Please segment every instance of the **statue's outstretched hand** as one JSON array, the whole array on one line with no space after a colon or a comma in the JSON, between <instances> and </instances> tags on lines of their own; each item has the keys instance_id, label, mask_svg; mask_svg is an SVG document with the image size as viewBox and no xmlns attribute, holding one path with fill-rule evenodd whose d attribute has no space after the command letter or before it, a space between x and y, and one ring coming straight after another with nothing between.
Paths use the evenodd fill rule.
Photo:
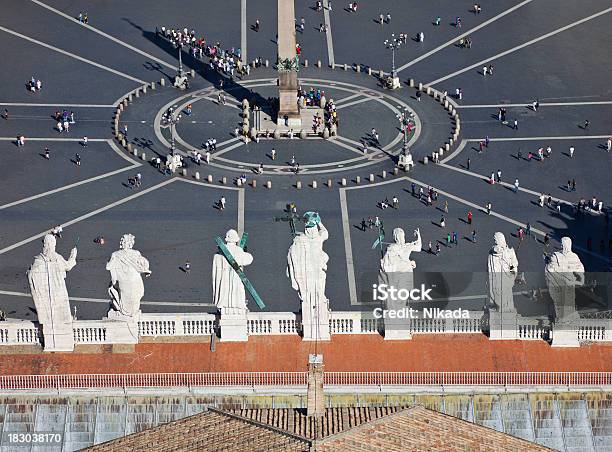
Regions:
<instances>
[{"instance_id":1,"label":"statue's outstretched hand","mask_svg":"<svg viewBox=\"0 0 612 452\"><path fill-rule=\"evenodd\" d=\"M77 248L75 247L73 248L72 249L70 254L70 258L73 259L77 257Z\"/></svg>"}]
</instances>

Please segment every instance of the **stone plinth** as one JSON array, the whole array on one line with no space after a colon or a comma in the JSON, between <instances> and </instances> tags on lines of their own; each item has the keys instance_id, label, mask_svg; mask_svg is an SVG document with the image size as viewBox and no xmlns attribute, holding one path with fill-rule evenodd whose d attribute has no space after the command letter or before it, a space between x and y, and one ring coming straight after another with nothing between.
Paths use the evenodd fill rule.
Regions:
<instances>
[{"instance_id":1,"label":"stone plinth","mask_svg":"<svg viewBox=\"0 0 612 452\"><path fill-rule=\"evenodd\" d=\"M317 304L310 303L303 301L301 303L302 322L303 334L302 339L305 341L326 341L331 340L329 324L329 312L328 301L324 300Z\"/></svg>"},{"instance_id":2,"label":"stone plinth","mask_svg":"<svg viewBox=\"0 0 612 452\"><path fill-rule=\"evenodd\" d=\"M514 340L518 339L518 315L515 313L509 312L489 311L489 317L490 333L489 340Z\"/></svg>"},{"instance_id":3,"label":"stone plinth","mask_svg":"<svg viewBox=\"0 0 612 452\"><path fill-rule=\"evenodd\" d=\"M63 323L59 324L42 324L44 351L47 352L70 352L74 351L74 335L72 325L72 323Z\"/></svg>"},{"instance_id":4,"label":"stone plinth","mask_svg":"<svg viewBox=\"0 0 612 452\"><path fill-rule=\"evenodd\" d=\"M220 319L219 323L220 329L220 342L243 342L248 340L247 327L247 310L239 308L220 308Z\"/></svg>"},{"instance_id":5,"label":"stone plinth","mask_svg":"<svg viewBox=\"0 0 612 452\"><path fill-rule=\"evenodd\" d=\"M301 124L297 103L297 92L298 86L297 73L297 69L286 72L279 72L279 110L277 124L293 127L299 127ZM295 5L293 0L278 0L278 55L279 61L283 61L287 60L294 61L296 57Z\"/></svg>"}]
</instances>

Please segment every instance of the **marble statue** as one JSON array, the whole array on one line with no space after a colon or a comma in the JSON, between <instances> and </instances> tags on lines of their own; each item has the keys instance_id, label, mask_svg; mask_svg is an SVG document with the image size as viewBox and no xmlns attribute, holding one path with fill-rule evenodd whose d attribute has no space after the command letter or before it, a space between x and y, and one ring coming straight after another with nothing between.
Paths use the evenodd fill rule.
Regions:
<instances>
[{"instance_id":1,"label":"marble statue","mask_svg":"<svg viewBox=\"0 0 612 452\"><path fill-rule=\"evenodd\" d=\"M584 284L585 278L585 269L577 254L572 251L572 240L568 237L561 238L562 250L554 253L547 258L545 269L546 280L550 295L554 303L556 315L556 323L569 323L574 320L581 318L575 308L575 288Z\"/></svg>"},{"instance_id":2,"label":"marble statue","mask_svg":"<svg viewBox=\"0 0 612 452\"><path fill-rule=\"evenodd\" d=\"M494 245L489 252L488 259L488 298L489 306L495 307L502 312L507 313L516 313L513 297L513 288L518 269L518 261L514 249L509 247L506 243L504 234L497 231L494 235Z\"/></svg>"},{"instance_id":3,"label":"marble statue","mask_svg":"<svg viewBox=\"0 0 612 452\"><path fill-rule=\"evenodd\" d=\"M328 239L329 235L318 214L314 212L308 212L304 215L305 223L305 229L303 234L299 233L294 237L293 242L289 249L287 259L288 263L287 270L287 276L291 279L292 288L297 291L302 304L303 339L308 340L329 339L328 321L329 317L329 301L325 295L326 274L329 257L323 250L323 243Z\"/></svg>"},{"instance_id":4,"label":"marble statue","mask_svg":"<svg viewBox=\"0 0 612 452\"><path fill-rule=\"evenodd\" d=\"M407 300L394 297L390 294L397 293L387 290L392 289L409 291L414 288L413 270L417 267L415 261L409 259L412 252L421 252L422 244L419 228L414 231L414 238L412 242L406 243L404 230L396 227L393 231L393 243L388 246L384 255L380 262L380 268L378 278L379 287L386 286L388 297L384 302L383 308L394 311L400 311L407 307ZM385 340L405 340L411 338L410 327L410 320L405 318L384 318Z\"/></svg>"},{"instance_id":5,"label":"marble statue","mask_svg":"<svg viewBox=\"0 0 612 452\"><path fill-rule=\"evenodd\" d=\"M379 284L385 284L390 287L394 287L397 289L406 289L411 290L413 287L413 271L416 266L415 261L409 259L412 252L420 252L422 248L422 243L419 228L414 231L415 240L406 244L404 230L396 227L393 231L393 236L394 242L387 247L384 257L380 260Z\"/></svg>"},{"instance_id":6,"label":"marble statue","mask_svg":"<svg viewBox=\"0 0 612 452\"><path fill-rule=\"evenodd\" d=\"M120 250L113 252L106 268L111 274L111 284L108 290L111 297L112 308L109 312L109 318L114 318L121 317L127 320L134 320L138 318L140 313L140 303L144 293L144 285L141 275L148 277L151 273L148 260L141 255L139 251L133 249L135 238L132 234L124 234L120 241Z\"/></svg>"},{"instance_id":7,"label":"marble statue","mask_svg":"<svg viewBox=\"0 0 612 452\"><path fill-rule=\"evenodd\" d=\"M39 323L43 326L44 344L45 350L72 351L74 347L72 324L72 318L65 280L67 272L71 270L76 264L77 248L73 248L67 261L56 250L56 237L50 234L44 236L42 253L36 256L33 263L28 272L28 278L31 292L37 313Z\"/></svg>"},{"instance_id":8,"label":"marble statue","mask_svg":"<svg viewBox=\"0 0 612 452\"><path fill-rule=\"evenodd\" d=\"M214 303L223 316L224 312L243 313L247 312L245 289L243 284L238 274L232 267L229 261L221 254L216 254L213 259L212 277L213 285L213 299ZM253 256L249 253L243 250L239 245L240 238L236 230L231 229L226 232L225 240L226 246L237 264L240 268L250 265L253 261Z\"/></svg>"}]
</instances>

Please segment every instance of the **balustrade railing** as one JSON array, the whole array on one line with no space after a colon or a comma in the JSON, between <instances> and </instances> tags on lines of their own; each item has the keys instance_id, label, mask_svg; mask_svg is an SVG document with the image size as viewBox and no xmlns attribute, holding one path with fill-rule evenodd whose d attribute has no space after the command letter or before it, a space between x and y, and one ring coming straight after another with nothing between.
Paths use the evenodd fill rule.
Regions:
<instances>
[{"instance_id":1,"label":"balustrade railing","mask_svg":"<svg viewBox=\"0 0 612 452\"><path fill-rule=\"evenodd\" d=\"M0 375L0 390L68 389L118 388L199 387L307 387L308 372L214 372L212 373L154 373L132 374L67 374L45 375ZM452 386L475 387L505 386L540 387L544 386L585 387L604 387L612 385L612 372L325 372L324 377L324 385L328 387L391 386Z\"/></svg>"}]
</instances>

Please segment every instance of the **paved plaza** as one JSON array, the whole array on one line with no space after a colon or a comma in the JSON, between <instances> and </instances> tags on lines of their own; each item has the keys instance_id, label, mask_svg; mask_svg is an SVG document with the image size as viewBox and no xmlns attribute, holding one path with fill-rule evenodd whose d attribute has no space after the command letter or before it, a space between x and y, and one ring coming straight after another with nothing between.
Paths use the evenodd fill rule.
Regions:
<instances>
[{"instance_id":1,"label":"paved plaza","mask_svg":"<svg viewBox=\"0 0 612 452\"><path fill-rule=\"evenodd\" d=\"M64 228L57 250L64 256L77 244L77 264L66 279L71 306L78 319L101 319L109 310L107 263L123 234L135 234L136 248L149 260L152 275L144 281L143 313L215 312L212 291L212 259L218 248L214 240L232 228L248 234L247 247L255 262L244 270L269 311L298 312L301 304L287 274L287 252L293 239L285 208L294 203L300 216L307 211L318 212L330 235L323 248L329 256L326 293L333 311L373 311L372 284L376 283L381 257L377 228L362 227L369 217L381 220L389 243L394 228L404 228L408 240L420 228L423 250L411 256L416 261L415 280L433 286L434 306L482 310L486 300L487 258L496 231L503 231L527 279L524 287L514 287L518 312L547 315L546 305L535 305L530 290L545 286L543 254L560 249L560 238L569 236L595 288L578 295L580 311L610 311L609 295L594 282L605 281L612 264L612 233L610 229L612 151L607 141L612 137L612 59L612 5L610 1L501 0L481 2L482 12L473 13L473 2L466 0L405 1L363 0L354 13L341 1L317 11L314 0L296 2L297 41L301 46L299 82L304 91L322 92L335 102L339 121L337 137L265 137L256 141L237 136L243 99L268 110L278 92L276 62L277 0L151 2L142 0L3 0L0 18L0 50L3 66L0 87L0 162L0 309L10 318L36 320L26 272L41 249L41 238L57 224ZM211 46L239 51L244 62L262 61L247 74L224 75L184 47L180 69L195 72L186 91L171 87L179 66L179 50L157 32L163 28L193 30ZM417 95L419 82L447 95L461 122L460 136L435 164L431 153L445 146L457 123L443 104L428 94ZM128 93L148 83L149 89L122 110L118 126L137 155L128 152L113 135L115 112ZM392 54L383 43L392 36L407 35L394 55L401 88L388 90L379 74L391 72ZM172 144L184 159L184 173L166 174L156 167L155 158L166 159ZM407 172L393 172L406 145L416 165ZM59 132L55 114L64 110L75 113L69 131ZM170 107L182 113L174 132L161 118ZM205 153L205 142L215 139L209 163L192 160L193 151ZM404 137L397 114L411 115L415 127ZM601 211L577 211L581 198L591 204L593 198L603 203ZM379 202L397 197L398 206L382 209ZM532 235L520 240L517 230L529 224ZM31 78L43 82L40 91L28 89ZM500 170L502 183L489 184L489 177ZM551 147L550 155L539 159L537 150ZM447 234L457 233L457 243L447 243ZM428 206L427 189L438 195ZM498 119L499 108L505 108L506 121ZM129 181L141 173L140 187ZM250 311L261 310L249 299ZM77 18L86 12L87 25ZM392 17L379 24L380 14ZM243 174L247 184L236 183ZM467 37L472 45L459 45Z\"/></svg>"}]
</instances>

